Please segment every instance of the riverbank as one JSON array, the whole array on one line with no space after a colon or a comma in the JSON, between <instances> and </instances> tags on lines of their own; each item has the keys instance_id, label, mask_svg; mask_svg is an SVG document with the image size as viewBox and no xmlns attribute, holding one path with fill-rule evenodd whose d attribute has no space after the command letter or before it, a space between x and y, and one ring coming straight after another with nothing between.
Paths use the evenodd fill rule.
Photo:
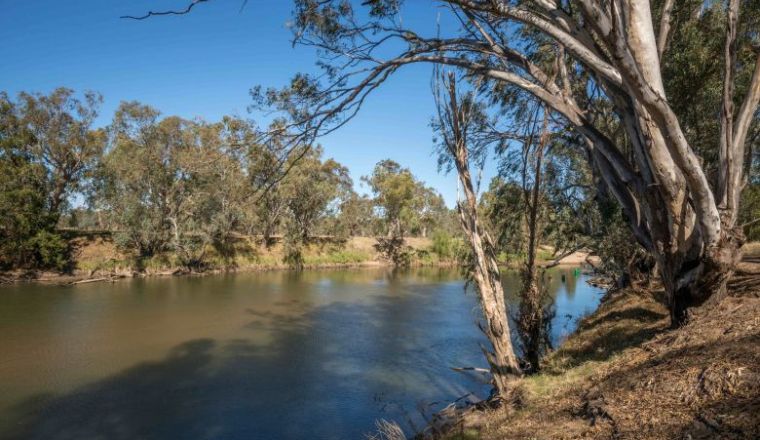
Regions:
<instances>
[{"instance_id":1,"label":"riverbank","mask_svg":"<svg viewBox=\"0 0 760 440\"><path fill-rule=\"evenodd\" d=\"M71 238L72 268L65 272L17 270L0 273L0 283L21 282L25 281L55 284L77 284L95 282L114 281L119 279L164 276L194 275L198 276L221 273L290 270L291 266L284 262L285 251L280 239L276 236L271 246L264 246L258 237L238 237L232 258L220 256L212 249L208 250L203 267L191 269L180 264L176 255L164 254L148 258L136 259L119 251L109 233L91 233ZM391 263L380 255L374 247L377 240L373 237L351 237L343 240L331 237L315 237L303 250L303 269L325 269L391 267ZM406 237L405 243L411 256L410 263L411 267L453 267L461 264L456 256L441 252L435 242L429 238L417 237ZM541 264L573 265L578 266L588 259L588 254L580 251L564 256L560 261L553 261L551 248L543 245L541 252ZM504 267L514 268L517 260L505 258Z\"/></svg>"},{"instance_id":2,"label":"riverbank","mask_svg":"<svg viewBox=\"0 0 760 440\"><path fill-rule=\"evenodd\" d=\"M8 282L29 281L58 284L71 284L144 277L190 275L204 275L235 272L248 272L278 270L287 270L291 268L284 260L284 246L276 236L270 246L264 246L260 239L255 237L239 237L234 246L233 256L223 257L210 248L205 254L203 267L189 268L182 265L175 254L166 253L149 258L137 259L120 251L108 233L95 233L75 237L70 240L72 251L72 268L66 272L40 271L27 271L19 270L0 273L0 278ZM369 237L354 237L344 240L315 237L303 250L304 269L315 269L389 266L373 248L374 239ZM432 265L451 266L455 262L444 259L430 251L432 241L425 238L409 237L406 242L414 252L415 258L411 261L414 266Z\"/></svg>"},{"instance_id":3,"label":"riverbank","mask_svg":"<svg viewBox=\"0 0 760 440\"><path fill-rule=\"evenodd\" d=\"M751 250L731 284L729 296L709 310L700 310L687 326L671 331L662 290L628 289L608 293L598 310L581 321L577 330L559 349L548 356L542 373L519 380L513 404L497 409L468 409L456 424L434 437L449 439L688 439L760 439L760 256Z\"/></svg>"}]
</instances>

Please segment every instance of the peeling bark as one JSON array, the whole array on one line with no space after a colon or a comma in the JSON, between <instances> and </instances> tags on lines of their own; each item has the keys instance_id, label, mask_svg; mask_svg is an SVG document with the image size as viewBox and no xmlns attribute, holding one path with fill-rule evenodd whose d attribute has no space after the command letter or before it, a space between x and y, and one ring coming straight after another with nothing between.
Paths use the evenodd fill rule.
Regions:
<instances>
[{"instance_id":1,"label":"peeling bark","mask_svg":"<svg viewBox=\"0 0 760 440\"><path fill-rule=\"evenodd\" d=\"M449 100L446 104L449 118L447 122L451 130L445 143L449 153L453 159L464 194L464 200L459 202L457 206L460 221L471 248L474 258L472 274L483 312L484 324L479 326L491 343L492 350L482 346L483 352L489 364L497 392L504 397L510 392L512 378L521 374L520 366L512 345L505 297L502 285L500 272L497 262L491 237L480 225L477 210L477 200L470 171L465 134L466 115L461 114L464 110L459 107L454 77L450 76L448 82L448 96Z\"/></svg>"}]
</instances>

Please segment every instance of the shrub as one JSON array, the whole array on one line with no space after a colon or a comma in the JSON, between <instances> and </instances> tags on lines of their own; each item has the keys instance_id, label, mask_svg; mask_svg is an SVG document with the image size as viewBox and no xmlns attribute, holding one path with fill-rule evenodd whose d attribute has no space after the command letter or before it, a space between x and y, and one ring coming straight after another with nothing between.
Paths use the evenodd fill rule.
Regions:
<instances>
[{"instance_id":1,"label":"shrub","mask_svg":"<svg viewBox=\"0 0 760 440\"><path fill-rule=\"evenodd\" d=\"M36 267L47 269L55 269L61 271L66 269L70 262L70 247L68 241L63 238L59 235L48 231L40 231L35 236L30 239L29 244L35 259Z\"/></svg>"},{"instance_id":2,"label":"shrub","mask_svg":"<svg viewBox=\"0 0 760 440\"><path fill-rule=\"evenodd\" d=\"M305 262L303 254L303 243L299 240L289 239L287 236L284 245L284 253L283 262L288 265L292 269L297 270L301 270L304 268Z\"/></svg>"},{"instance_id":3,"label":"shrub","mask_svg":"<svg viewBox=\"0 0 760 440\"><path fill-rule=\"evenodd\" d=\"M452 257L455 245L453 237L449 234L444 231L436 231L432 236L432 244L431 248L432 252L437 254L443 259L447 259Z\"/></svg>"},{"instance_id":4,"label":"shrub","mask_svg":"<svg viewBox=\"0 0 760 440\"><path fill-rule=\"evenodd\" d=\"M432 240L431 251L439 256L440 260L459 261L464 261L468 258L469 248L463 240L444 231L437 231L431 236Z\"/></svg>"},{"instance_id":5,"label":"shrub","mask_svg":"<svg viewBox=\"0 0 760 440\"><path fill-rule=\"evenodd\" d=\"M401 237L393 237L387 238L379 237L374 247L379 254L384 258L392 262L397 267L407 267L411 264L411 260L413 249L409 246L405 245L405 240Z\"/></svg>"}]
</instances>

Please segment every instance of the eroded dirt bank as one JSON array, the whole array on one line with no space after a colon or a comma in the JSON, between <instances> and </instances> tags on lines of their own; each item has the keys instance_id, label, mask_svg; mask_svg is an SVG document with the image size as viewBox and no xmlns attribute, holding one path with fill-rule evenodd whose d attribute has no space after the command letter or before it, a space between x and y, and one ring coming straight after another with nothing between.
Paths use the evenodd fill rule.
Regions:
<instances>
[{"instance_id":1,"label":"eroded dirt bank","mask_svg":"<svg viewBox=\"0 0 760 440\"><path fill-rule=\"evenodd\" d=\"M597 311L582 322L579 328L560 349L550 355L543 373L520 380L514 404L488 410L469 410L459 424L438 438L528 439L760 439L760 258L748 258L731 284L731 295L712 308L699 311L691 322L683 328L671 330L661 290L629 289L610 293Z\"/></svg>"}]
</instances>

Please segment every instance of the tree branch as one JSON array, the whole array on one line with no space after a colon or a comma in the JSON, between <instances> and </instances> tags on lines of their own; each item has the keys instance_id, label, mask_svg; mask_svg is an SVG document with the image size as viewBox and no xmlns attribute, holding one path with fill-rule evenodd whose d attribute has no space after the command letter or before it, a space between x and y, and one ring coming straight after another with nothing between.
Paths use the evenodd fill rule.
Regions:
<instances>
[{"instance_id":1,"label":"tree branch","mask_svg":"<svg viewBox=\"0 0 760 440\"><path fill-rule=\"evenodd\" d=\"M119 17L125 19L140 20L144 20L153 16L180 15L184 15L190 13L193 8L198 4L203 3L210 1L211 0L192 0L185 9L179 10L157 11L159 12L150 11L144 15L140 16L136 16L126 15Z\"/></svg>"},{"instance_id":2,"label":"tree branch","mask_svg":"<svg viewBox=\"0 0 760 440\"><path fill-rule=\"evenodd\" d=\"M657 42L657 48L660 61L667 46L668 37L670 32L672 11L675 1L676 0L665 0L662 10L659 26Z\"/></svg>"},{"instance_id":3,"label":"tree branch","mask_svg":"<svg viewBox=\"0 0 760 440\"><path fill-rule=\"evenodd\" d=\"M732 167L734 148L733 137L734 95L734 80L736 69L736 41L739 10L739 0L729 0L727 15L726 34L724 48L724 63L723 92L720 119L719 158L721 165L719 169L718 200L719 206L725 210L732 210L731 195Z\"/></svg>"},{"instance_id":4,"label":"tree branch","mask_svg":"<svg viewBox=\"0 0 760 440\"><path fill-rule=\"evenodd\" d=\"M559 25L552 22L533 12L523 8L511 6L505 2L495 2L493 9L486 7L482 4L466 0L448 0L462 7L494 14L510 18L535 28L550 36L564 46L588 67L618 86L622 86L622 78L617 69L599 56L593 48L589 47Z\"/></svg>"}]
</instances>

